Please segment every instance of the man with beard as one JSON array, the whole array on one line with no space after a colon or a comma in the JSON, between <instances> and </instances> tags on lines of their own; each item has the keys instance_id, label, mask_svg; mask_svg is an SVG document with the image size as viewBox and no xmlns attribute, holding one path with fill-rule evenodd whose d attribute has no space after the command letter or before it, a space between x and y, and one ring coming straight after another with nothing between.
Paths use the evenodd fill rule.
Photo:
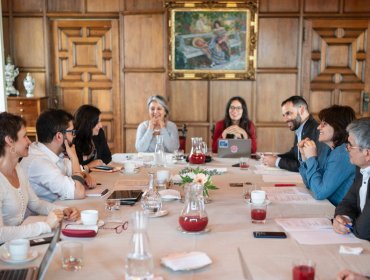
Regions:
<instances>
[{"instance_id":1,"label":"man with beard","mask_svg":"<svg viewBox=\"0 0 370 280\"><path fill-rule=\"evenodd\" d=\"M307 137L315 141L317 147L321 150L325 148L322 144L318 142L319 131L317 129L318 124L309 112L307 102L300 96L292 96L281 103L283 120L286 122L290 130L295 132L295 138L293 147L287 152L276 156L272 155L263 155L262 162L266 165L272 167L277 167L298 173L299 163L299 151L297 145L299 142Z\"/></svg>"},{"instance_id":2,"label":"man with beard","mask_svg":"<svg viewBox=\"0 0 370 280\"><path fill-rule=\"evenodd\" d=\"M36 121L36 129L38 141L31 144L29 148L29 156L22 159L21 165L25 173L28 175L30 183L36 194L42 199L53 202L57 199L81 199L85 197L85 188L94 188L96 185L95 180L88 174L82 172L76 152L75 147L72 143L75 133L73 122L73 116L64 110L50 109L43 112Z\"/></svg>"}]
</instances>

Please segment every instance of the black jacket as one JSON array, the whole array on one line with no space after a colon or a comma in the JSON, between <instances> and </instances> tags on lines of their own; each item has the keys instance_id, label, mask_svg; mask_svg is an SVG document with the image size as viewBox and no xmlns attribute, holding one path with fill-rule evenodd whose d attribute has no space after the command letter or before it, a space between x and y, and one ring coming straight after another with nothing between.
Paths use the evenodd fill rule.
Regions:
<instances>
[{"instance_id":1,"label":"black jacket","mask_svg":"<svg viewBox=\"0 0 370 280\"><path fill-rule=\"evenodd\" d=\"M98 135L92 137L96 150L97 154L96 159L100 159L106 164L108 164L112 159L111 152L108 146L104 131L103 129L100 129ZM76 146L76 150L79 161L81 165L85 165L94 160L93 158L83 161L83 157L82 152L77 149L77 147Z\"/></svg>"},{"instance_id":2,"label":"black jacket","mask_svg":"<svg viewBox=\"0 0 370 280\"><path fill-rule=\"evenodd\" d=\"M359 191L362 184L362 175L359 168L356 168L356 173L355 180L353 184L346 195L343 199L338 205L335 210L335 215L345 215L349 216L352 220L353 228L353 233L359 238L364 239L370 241L370 180L368 181L367 190L366 200L365 205L361 213Z\"/></svg>"},{"instance_id":3,"label":"black jacket","mask_svg":"<svg viewBox=\"0 0 370 280\"><path fill-rule=\"evenodd\" d=\"M294 145L289 151L283 154L279 154L280 159L279 166L280 168L295 172L298 172L299 165L298 156L298 149L297 145L298 141L297 135L295 135ZM314 118L310 114L309 118L304 125L301 138L302 140L308 137L315 142L318 149L318 153L323 149L327 148L325 144L318 142L319 132L317 129L318 124Z\"/></svg>"}]
</instances>

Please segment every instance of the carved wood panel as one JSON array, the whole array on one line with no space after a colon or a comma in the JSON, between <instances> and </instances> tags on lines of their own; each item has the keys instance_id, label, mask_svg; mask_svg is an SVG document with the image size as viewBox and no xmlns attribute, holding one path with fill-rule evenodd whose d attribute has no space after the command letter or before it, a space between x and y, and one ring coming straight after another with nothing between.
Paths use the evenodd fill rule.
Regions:
<instances>
[{"instance_id":1,"label":"carved wood panel","mask_svg":"<svg viewBox=\"0 0 370 280\"><path fill-rule=\"evenodd\" d=\"M61 88L61 107L72 113L80 106L84 104L91 104L99 108L102 112L102 119L106 132L109 145L115 150L122 151L121 104L119 90L118 28L117 21L113 20L95 20L82 21L74 20L57 20L52 22L53 39L55 72L55 84Z\"/></svg>"},{"instance_id":2,"label":"carved wood panel","mask_svg":"<svg viewBox=\"0 0 370 280\"><path fill-rule=\"evenodd\" d=\"M368 64L370 47L368 36L369 30L369 20L313 20L305 22L306 31L305 35L304 52L304 73L303 78L304 94L310 101L312 111L317 113L319 110L316 105L321 104L325 101L326 105L338 104L351 105L359 116L369 115L369 112L364 112L362 108L362 95L369 90L368 86L369 82L369 68Z\"/></svg>"}]
</instances>

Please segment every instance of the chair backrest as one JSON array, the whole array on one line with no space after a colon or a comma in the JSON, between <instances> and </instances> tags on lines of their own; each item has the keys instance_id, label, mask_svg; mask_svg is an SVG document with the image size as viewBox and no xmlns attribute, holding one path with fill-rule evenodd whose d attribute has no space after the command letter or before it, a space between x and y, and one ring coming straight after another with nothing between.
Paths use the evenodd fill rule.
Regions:
<instances>
[{"instance_id":1,"label":"chair backrest","mask_svg":"<svg viewBox=\"0 0 370 280\"><path fill-rule=\"evenodd\" d=\"M187 131L186 124L183 124L181 128L178 128L179 136L179 149L182 149L184 152L185 154L186 150L186 137Z\"/></svg>"}]
</instances>

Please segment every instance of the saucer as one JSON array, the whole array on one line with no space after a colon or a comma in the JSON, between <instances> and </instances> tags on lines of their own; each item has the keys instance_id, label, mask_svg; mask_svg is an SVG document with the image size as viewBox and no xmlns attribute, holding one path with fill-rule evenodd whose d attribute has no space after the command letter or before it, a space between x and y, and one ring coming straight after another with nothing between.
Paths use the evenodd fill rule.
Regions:
<instances>
[{"instance_id":1,"label":"saucer","mask_svg":"<svg viewBox=\"0 0 370 280\"><path fill-rule=\"evenodd\" d=\"M105 224L103 220L99 219L97 222L96 226L101 227ZM81 220L79 220L74 223L69 224L71 225L83 225Z\"/></svg>"},{"instance_id":2,"label":"saucer","mask_svg":"<svg viewBox=\"0 0 370 280\"><path fill-rule=\"evenodd\" d=\"M168 215L169 211L167 210L161 210L159 211L151 214L147 214L147 216L151 218L155 218L164 216Z\"/></svg>"},{"instance_id":3,"label":"saucer","mask_svg":"<svg viewBox=\"0 0 370 280\"><path fill-rule=\"evenodd\" d=\"M125 170L124 169L120 171L124 174L129 175L137 174L139 172L139 168L135 168L133 172L128 172Z\"/></svg>"},{"instance_id":4,"label":"saucer","mask_svg":"<svg viewBox=\"0 0 370 280\"><path fill-rule=\"evenodd\" d=\"M182 233L192 235L197 235L207 233L211 231L211 228L210 227L206 227L204 230L200 231L196 231L192 232L183 230L180 226L176 228L178 229L177 230L181 232Z\"/></svg>"},{"instance_id":5,"label":"saucer","mask_svg":"<svg viewBox=\"0 0 370 280\"><path fill-rule=\"evenodd\" d=\"M271 201L267 199L265 199L264 203L267 205L271 204ZM250 199L244 199L248 206L249 205L251 204Z\"/></svg>"},{"instance_id":6,"label":"saucer","mask_svg":"<svg viewBox=\"0 0 370 280\"><path fill-rule=\"evenodd\" d=\"M10 263L23 263L31 261L37 258L38 256L38 252L34 250L30 250L26 259L20 260L14 260L10 258L10 254L8 252L4 252L0 254L0 258L3 262Z\"/></svg>"}]
</instances>

